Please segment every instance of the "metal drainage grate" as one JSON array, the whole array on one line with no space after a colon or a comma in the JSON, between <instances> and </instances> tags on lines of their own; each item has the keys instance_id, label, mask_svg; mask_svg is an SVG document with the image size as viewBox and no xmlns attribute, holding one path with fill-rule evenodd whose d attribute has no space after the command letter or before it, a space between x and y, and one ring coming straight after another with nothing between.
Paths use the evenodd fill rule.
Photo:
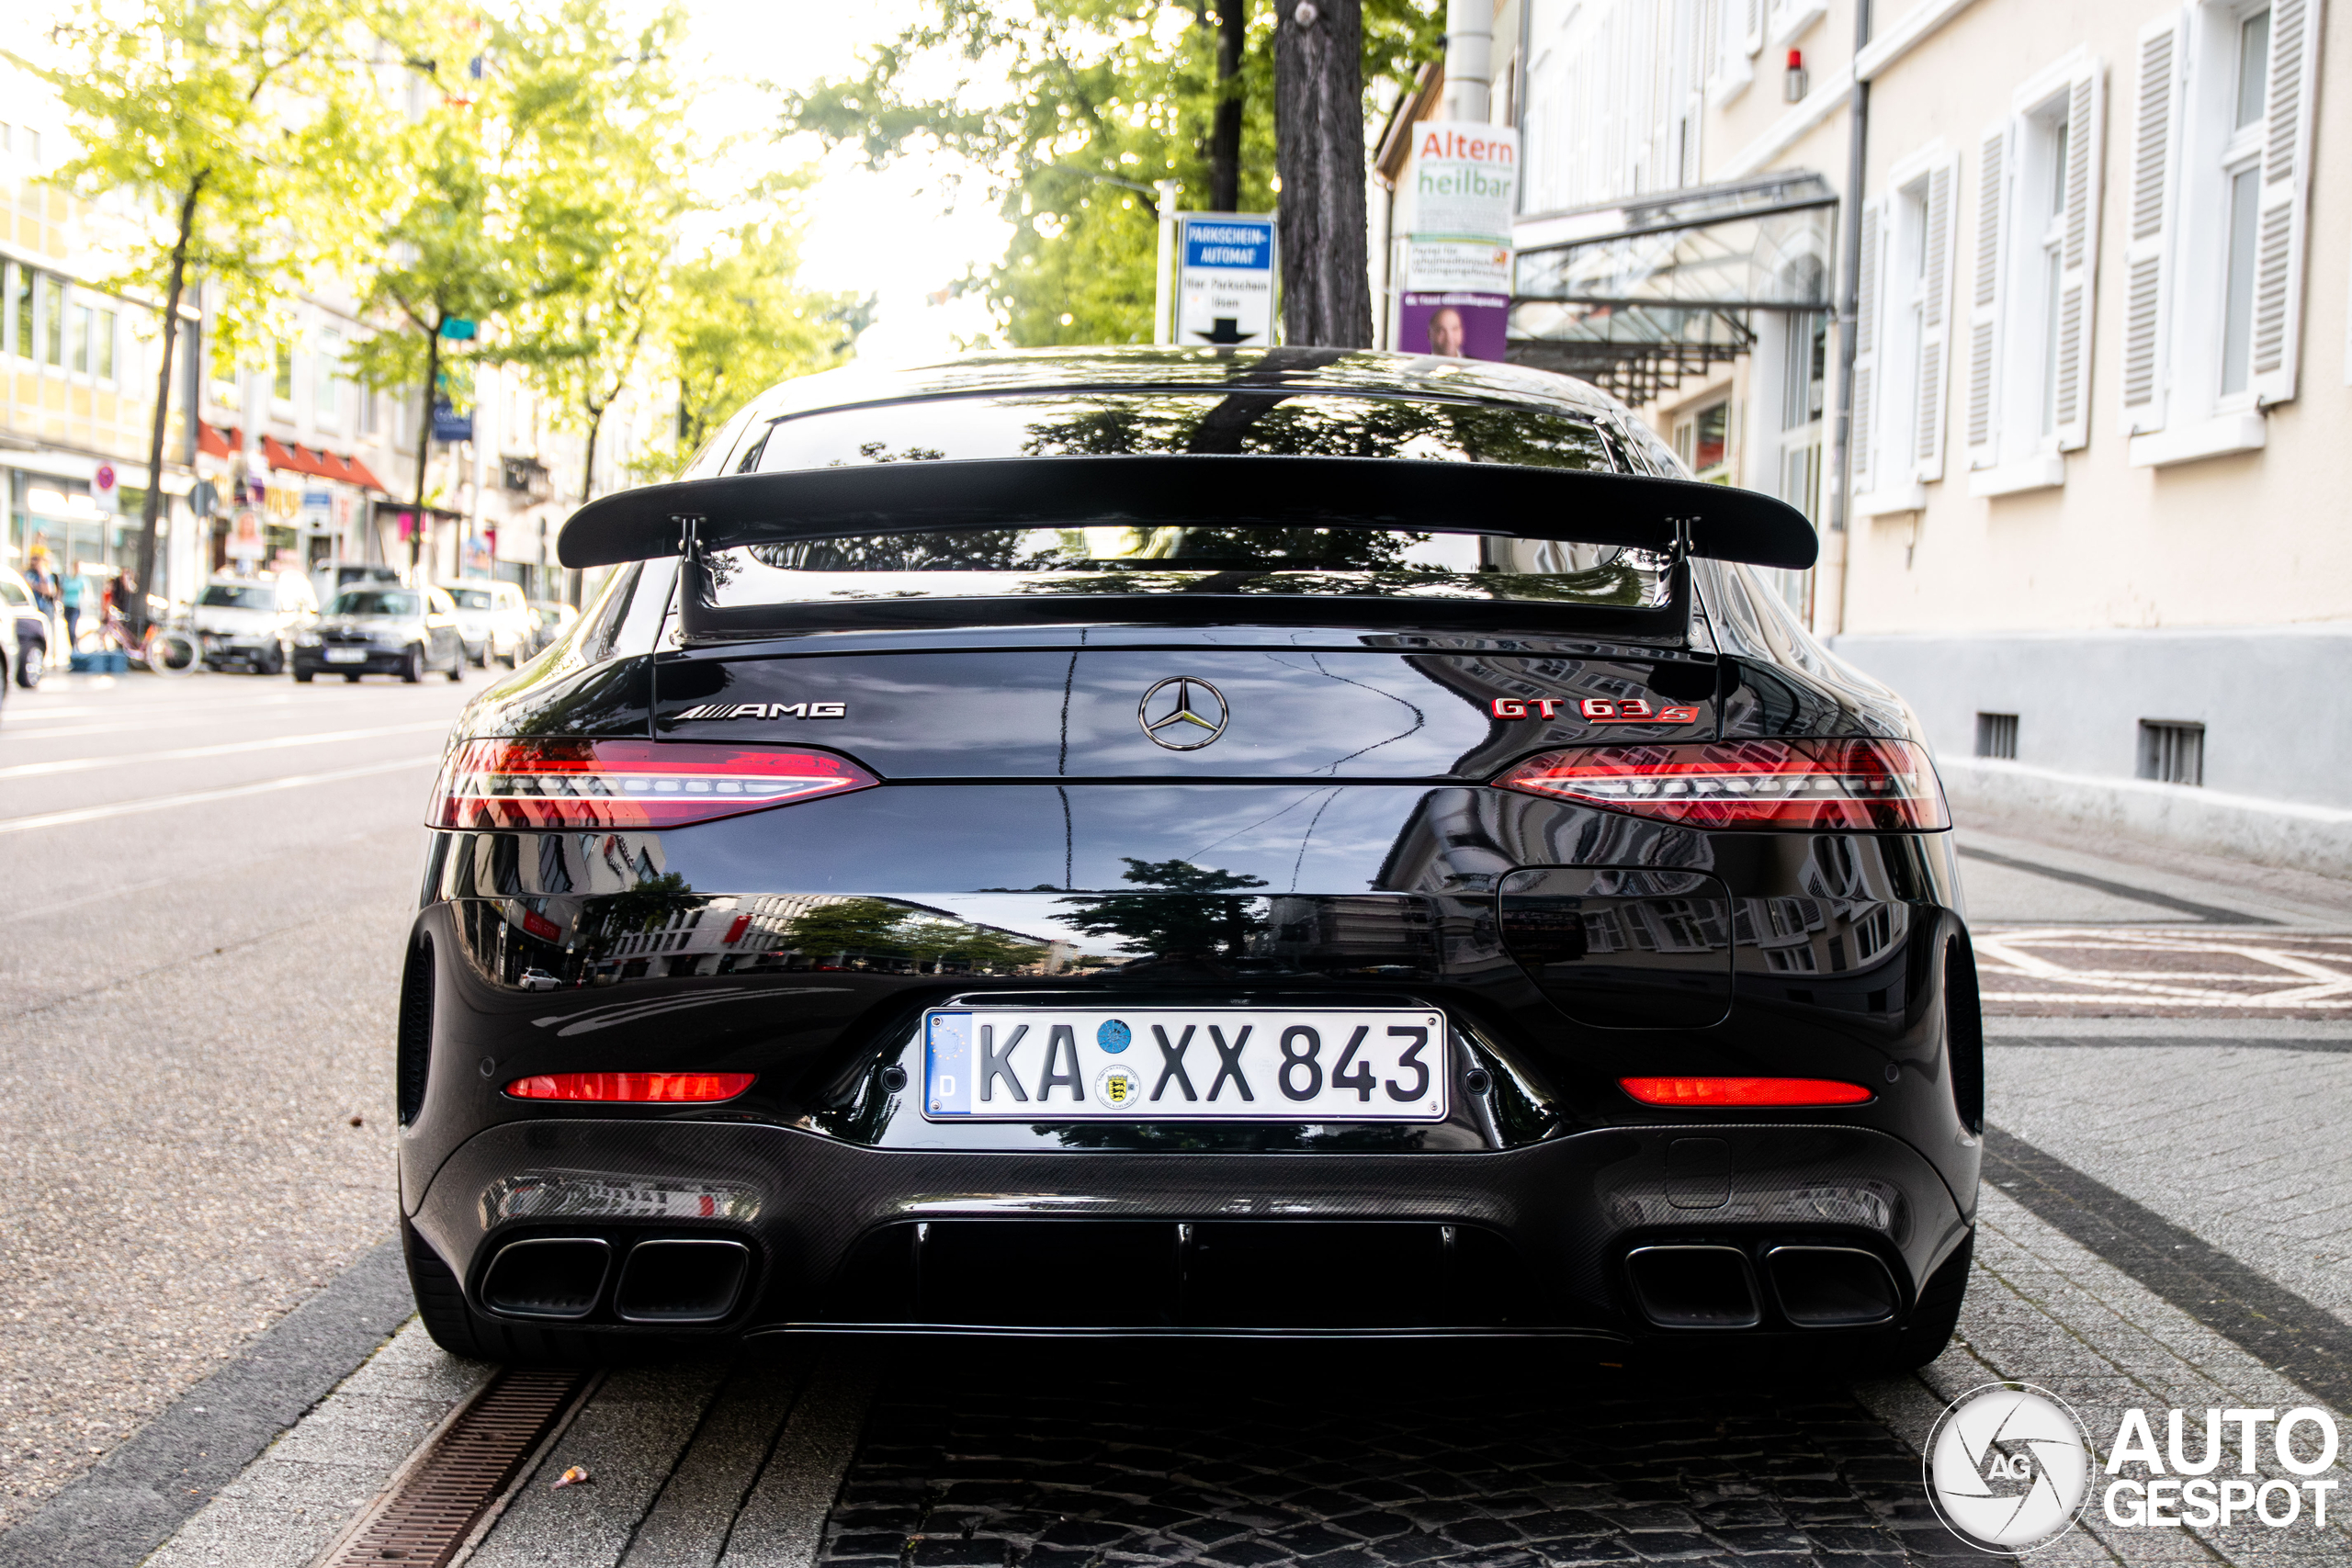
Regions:
<instances>
[{"instance_id":1,"label":"metal drainage grate","mask_svg":"<svg viewBox=\"0 0 2352 1568\"><path fill-rule=\"evenodd\" d=\"M395 1562L405 1568L442 1568L557 1423L590 1374L559 1370L511 1369L495 1375L321 1564L320 1568L377 1568Z\"/></svg>"}]
</instances>

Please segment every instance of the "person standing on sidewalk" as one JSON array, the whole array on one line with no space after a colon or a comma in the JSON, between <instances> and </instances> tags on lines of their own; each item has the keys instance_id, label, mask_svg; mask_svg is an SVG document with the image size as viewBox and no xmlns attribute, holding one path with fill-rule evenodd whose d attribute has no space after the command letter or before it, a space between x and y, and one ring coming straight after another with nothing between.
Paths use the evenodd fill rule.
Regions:
<instances>
[{"instance_id":1,"label":"person standing on sidewalk","mask_svg":"<svg viewBox=\"0 0 2352 1568\"><path fill-rule=\"evenodd\" d=\"M66 646L70 652L77 637L77 625L82 610L85 585L82 575L69 569L62 576L60 592L66 630Z\"/></svg>"}]
</instances>

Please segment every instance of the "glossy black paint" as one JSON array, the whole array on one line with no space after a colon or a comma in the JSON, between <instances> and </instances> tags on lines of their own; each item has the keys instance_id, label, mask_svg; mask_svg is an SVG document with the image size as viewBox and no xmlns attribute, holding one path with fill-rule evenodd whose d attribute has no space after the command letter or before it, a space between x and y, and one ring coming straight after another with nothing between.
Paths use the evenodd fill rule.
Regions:
<instances>
[{"instance_id":1,"label":"glossy black paint","mask_svg":"<svg viewBox=\"0 0 2352 1568\"><path fill-rule=\"evenodd\" d=\"M672 637L674 562L632 567L551 649L475 700L459 735L628 736L833 750L876 773L881 786L666 832L435 832L421 887L401 1052L403 1211L469 1289L507 1239L594 1232L619 1250L650 1235L725 1235L753 1247L752 1280L720 1336L820 1325L980 1322L921 1288L919 1224L1108 1223L1099 1233L956 1230L955 1247L1090 1247L1158 1259L1162 1227L1238 1224L1401 1224L1396 1259L1467 1245L1514 1280L1508 1306L1464 1316L1432 1296L1418 1327L1672 1339L1634 1311L1621 1260L1646 1238L1860 1247L1883 1260L1910 1303L1973 1224L1983 1074L1973 974L1950 835L1701 831L1497 789L1486 781L1529 754L1594 741L1913 734L1902 703L1824 655L1742 569L1698 562L1690 634L1633 642L1564 625L1538 637L1340 626L1097 625L831 630L682 649ZM1453 1114L1439 1125L929 1123L913 1104L924 1008L977 998L1094 1006L1390 1002L1445 1010ZM1107 927L1130 942L1117 962L1001 972L879 945L812 947L801 918L849 899L876 930L899 919L968 937ZM1871 1100L1832 1111L1694 1113L1637 1104L1618 1077L1701 1074L1825 1077L1869 1086ZM753 1071L752 1091L718 1106L616 1108L521 1101L503 1087L537 1072L668 1069ZM1227 733L1197 752L1154 747L1136 717L1141 694L1173 674L1213 682L1234 708ZM1688 727L1591 726L1577 715L1585 696L1692 706ZM713 704L843 703L842 719L680 718ZM1207 1322L1174 1309L1149 1332L1341 1329L1348 1324ZM1495 700L1555 700L1555 717L1496 718ZM1671 1161L1721 1145L1696 1189ZM1767 1314L1756 1335L1818 1339ZM651 1333L603 1316L582 1333Z\"/></svg>"}]
</instances>

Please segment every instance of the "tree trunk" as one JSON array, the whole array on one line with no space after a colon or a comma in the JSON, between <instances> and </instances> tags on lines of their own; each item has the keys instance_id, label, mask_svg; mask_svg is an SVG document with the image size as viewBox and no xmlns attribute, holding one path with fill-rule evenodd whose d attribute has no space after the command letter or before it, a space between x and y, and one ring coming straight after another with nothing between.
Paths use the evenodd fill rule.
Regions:
<instances>
[{"instance_id":1,"label":"tree trunk","mask_svg":"<svg viewBox=\"0 0 2352 1568\"><path fill-rule=\"evenodd\" d=\"M1374 338L1366 247L1365 158L1361 76L1361 0L1279 0L1274 48L1276 134L1283 332L1289 346L1367 347Z\"/></svg>"},{"instance_id":2,"label":"tree trunk","mask_svg":"<svg viewBox=\"0 0 2352 1568\"><path fill-rule=\"evenodd\" d=\"M586 409L589 418L583 462L582 490L582 505L594 498L594 476L597 443L605 408L590 404Z\"/></svg>"},{"instance_id":3,"label":"tree trunk","mask_svg":"<svg viewBox=\"0 0 2352 1568\"><path fill-rule=\"evenodd\" d=\"M428 465L433 429L435 393L437 385L441 321L435 321L428 341L428 354L418 447L411 538L410 567L413 582L423 583L419 571L426 529L425 501Z\"/></svg>"},{"instance_id":4,"label":"tree trunk","mask_svg":"<svg viewBox=\"0 0 2352 1568\"><path fill-rule=\"evenodd\" d=\"M197 207L207 176L200 173L192 178L183 202L172 259L164 315L163 345L148 462L149 473L142 510L142 524L138 552L137 579L130 617L133 632L143 638L148 624L148 595L153 590L158 528L163 495L163 462L176 341L180 333L177 313L185 285L186 263Z\"/></svg>"},{"instance_id":5,"label":"tree trunk","mask_svg":"<svg viewBox=\"0 0 2352 1568\"><path fill-rule=\"evenodd\" d=\"M1233 211L1238 209L1243 107L1238 78L1245 42L1247 0L1218 0L1218 35L1216 70L1219 96L1212 122L1209 153L1210 175L1207 209L1214 211Z\"/></svg>"}]
</instances>

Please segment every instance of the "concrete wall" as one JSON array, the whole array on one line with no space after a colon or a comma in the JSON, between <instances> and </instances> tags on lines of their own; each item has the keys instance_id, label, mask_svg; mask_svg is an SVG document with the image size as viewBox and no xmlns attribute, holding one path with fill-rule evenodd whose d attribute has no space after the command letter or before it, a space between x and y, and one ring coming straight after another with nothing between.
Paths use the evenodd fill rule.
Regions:
<instances>
[{"instance_id":1,"label":"concrete wall","mask_svg":"<svg viewBox=\"0 0 2352 1568\"><path fill-rule=\"evenodd\" d=\"M2025 813L2093 830L2121 832L2204 852L2352 877L2352 773L2344 763L2352 731L2352 620L2275 627L2007 634L1849 634L1830 639L1838 653L1905 695L1929 736L1946 787L1957 805ZM2136 779L2140 718L2199 721L2205 726L2204 784L2201 789ZM1974 759L1975 716L1980 711L2018 715L2018 757L2014 763Z\"/></svg>"}]
</instances>

